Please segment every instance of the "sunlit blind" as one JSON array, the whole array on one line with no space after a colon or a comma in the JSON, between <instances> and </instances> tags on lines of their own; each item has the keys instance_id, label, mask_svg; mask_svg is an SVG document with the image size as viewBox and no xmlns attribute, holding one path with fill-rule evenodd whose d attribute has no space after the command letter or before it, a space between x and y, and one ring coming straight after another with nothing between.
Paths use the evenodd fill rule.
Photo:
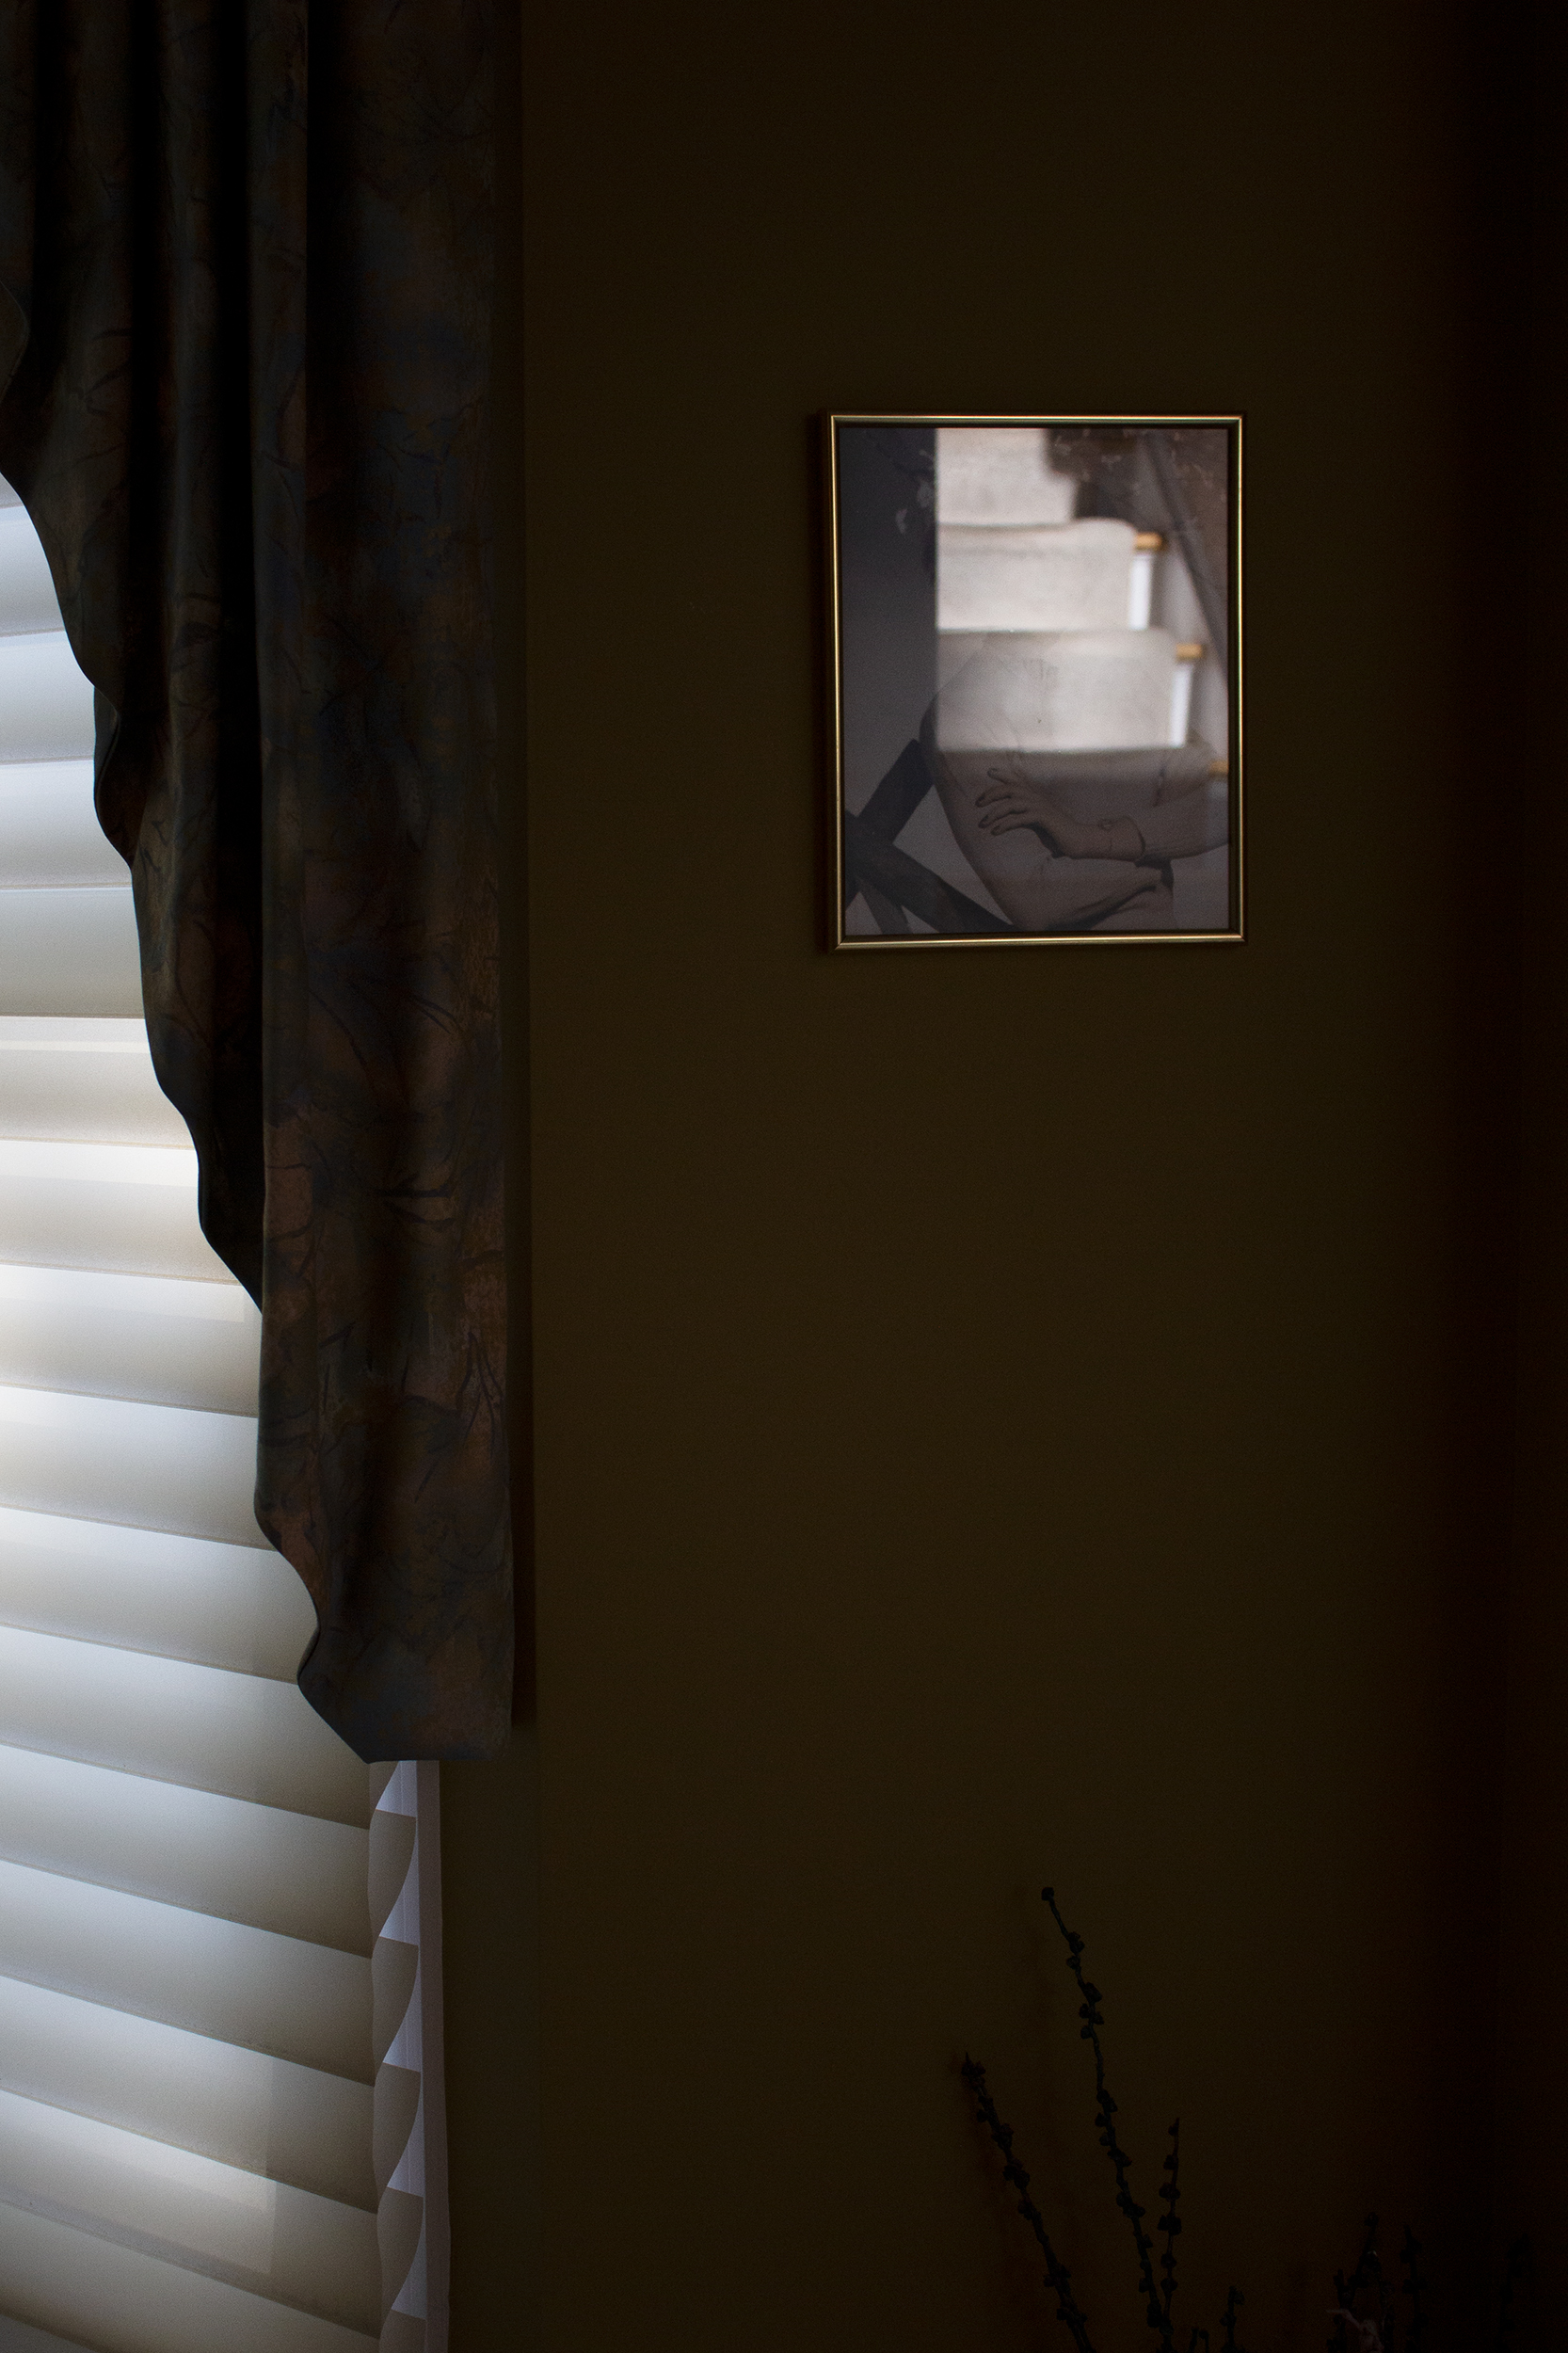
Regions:
<instances>
[{"instance_id":1,"label":"sunlit blind","mask_svg":"<svg viewBox=\"0 0 1568 2353\"><path fill-rule=\"evenodd\" d=\"M315 1716L292 1680L313 1621L295 1573L261 1543L252 1513L259 1317L199 1232L195 1153L154 1080L142 1022L128 873L92 812L92 694L71 658L43 557L25 512L0 484L0 2353L39 2353L56 2344L134 2353L439 2353L423 2317L429 2263L420 2249L424 2159L408 2139L421 2101L413 1769L366 1769Z\"/></svg>"}]
</instances>

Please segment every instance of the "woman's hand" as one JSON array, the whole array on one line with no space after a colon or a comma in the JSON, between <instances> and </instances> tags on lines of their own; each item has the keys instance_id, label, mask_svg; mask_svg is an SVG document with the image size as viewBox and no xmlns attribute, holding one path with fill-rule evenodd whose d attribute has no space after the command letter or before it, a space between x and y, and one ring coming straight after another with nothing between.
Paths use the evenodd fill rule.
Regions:
<instances>
[{"instance_id":1,"label":"woman's hand","mask_svg":"<svg viewBox=\"0 0 1568 2353\"><path fill-rule=\"evenodd\" d=\"M1041 834L1058 855L1071 858L1140 858L1145 849L1141 832L1130 818L1119 817L1096 824L1081 824L1061 809L1045 790L1023 774L1017 762L989 767L986 775L995 781L976 796L979 826L995 837L1015 829L1031 828Z\"/></svg>"},{"instance_id":2,"label":"woman's hand","mask_svg":"<svg viewBox=\"0 0 1568 2353\"><path fill-rule=\"evenodd\" d=\"M1041 833L1060 856L1088 856L1087 837L1090 831L1059 808L1042 787L1028 779L1016 762L988 768L991 783L975 796L980 827L995 837L1018 828L1032 828Z\"/></svg>"}]
</instances>

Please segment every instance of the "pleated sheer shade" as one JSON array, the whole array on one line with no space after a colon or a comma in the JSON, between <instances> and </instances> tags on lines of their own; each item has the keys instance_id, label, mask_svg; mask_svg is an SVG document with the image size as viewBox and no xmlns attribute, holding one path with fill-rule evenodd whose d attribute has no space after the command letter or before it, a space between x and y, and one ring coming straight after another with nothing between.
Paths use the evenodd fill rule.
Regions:
<instances>
[{"instance_id":1,"label":"pleated sheer shade","mask_svg":"<svg viewBox=\"0 0 1568 2353\"><path fill-rule=\"evenodd\" d=\"M72 659L44 559L25 511L0 484L0 2353L78 2345L120 2353L443 2353L445 2219L440 2191L439 1998L433 1941L436 1886L434 1767L365 1767L314 1715L292 1679L314 1623L298 1578L261 1540L252 1513L259 1316L199 1231L194 1150L154 1080L143 1025L129 875L93 815L93 694Z\"/></svg>"}]
</instances>

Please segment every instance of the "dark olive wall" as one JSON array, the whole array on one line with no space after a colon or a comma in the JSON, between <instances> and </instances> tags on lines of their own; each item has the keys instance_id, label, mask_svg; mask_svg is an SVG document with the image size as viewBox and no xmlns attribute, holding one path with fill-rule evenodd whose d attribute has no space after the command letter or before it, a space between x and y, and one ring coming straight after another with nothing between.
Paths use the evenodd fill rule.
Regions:
<instances>
[{"instance_id":1,"label":"dark olive wall","mask_svg":"<svg viewBox=\"0 0 1568 2353\"><path fill-rule=\"evenodd\" d=\"M1501 2232L1528 2232L1534 2246L1540 2343L1548 2347L1564 2335L1561 2299L1568 2270L1568 2006L1562 1990L1568 1937L1568 1484L1564 1479L1564 1433L1568 1429L1568 962L1563 891L1568 848L1561 712L1562 648L1568 632L1568 467L1564 463L1564 388L1568 378L1568 18L1544 9L1536 20L1531 100L1503 200L1519 227L1508 242L1510 311L1528 323L1528 403L1513 420L1528 457L1511 488L1526 541L1509 610L1512 633L1527 651L1518 763L1504 772L1505 792L1517 795L1524 823L1512 851L1517 883L1508 896L1522 947L1516 1497L1507 1691L1498 1992L1497 2211Z\"/></svg>"},{"instance_id":2,"label":"dark olive wall","mask_svg":"<svg viewBox=\"0 0 1568 2353\"><path fill-rule=\"evenodd\" d=\"M504 1767L452 1769L446 1801L456 2352L1021 2353L1058 2335L956 2074L967 2048L985 2058L1106 2353L1143 2335L1043 1880L1088 1937L1136 2185L1152 2209L1163 2126L1183 2117L1186 2317L1210 2322L1236 2278L1254 2353L1320 2345L1327 2279L1373 2207L1424 2236L1457 2347L1492 2231L1498 1785L1512 1349L1516 855L1476 813L1509 654L1496 612L1507 479L1473 414L1498 355L1484 181L1469 156L1476 60L1443 10L1333 0L1315 8L971 6L606 8L588 0L524 25L522 333L497 396L526 445L527 854L517 803L508 903L530 909L531 1073L518 1051L518 1176L531 1170L537 1717ZM1246 412L1247 946L827 954L823 951L819 616L810 419L822 408ZM522 550L515 501L503 566L508 632Z\"/></svg>"}]
</instances>

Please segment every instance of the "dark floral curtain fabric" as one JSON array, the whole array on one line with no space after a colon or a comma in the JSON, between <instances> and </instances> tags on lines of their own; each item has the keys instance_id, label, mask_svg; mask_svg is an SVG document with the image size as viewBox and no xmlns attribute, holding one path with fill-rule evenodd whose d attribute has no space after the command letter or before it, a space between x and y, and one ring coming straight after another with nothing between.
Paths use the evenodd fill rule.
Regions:
<instances>
[{"instance_id":1,"label":"dark floral curtain fabric","mask_svg":"<svg viewBox=\"0 0 1568 2353\"><path fill-rule=\"evenodd\" d=\"M0 469L24 498L49 554L74 652L99 693L98 809L133 871L152 1057L200 1151L204 1230L264 1310L257 1518L312 1591L320 1628L298 1679L316 1709L366 1758L483 1756L505 1739L513 1658L506 1470L496 863L487 445L493 182L488 0L0 0Z\"/></svg>"}]
</instances>

